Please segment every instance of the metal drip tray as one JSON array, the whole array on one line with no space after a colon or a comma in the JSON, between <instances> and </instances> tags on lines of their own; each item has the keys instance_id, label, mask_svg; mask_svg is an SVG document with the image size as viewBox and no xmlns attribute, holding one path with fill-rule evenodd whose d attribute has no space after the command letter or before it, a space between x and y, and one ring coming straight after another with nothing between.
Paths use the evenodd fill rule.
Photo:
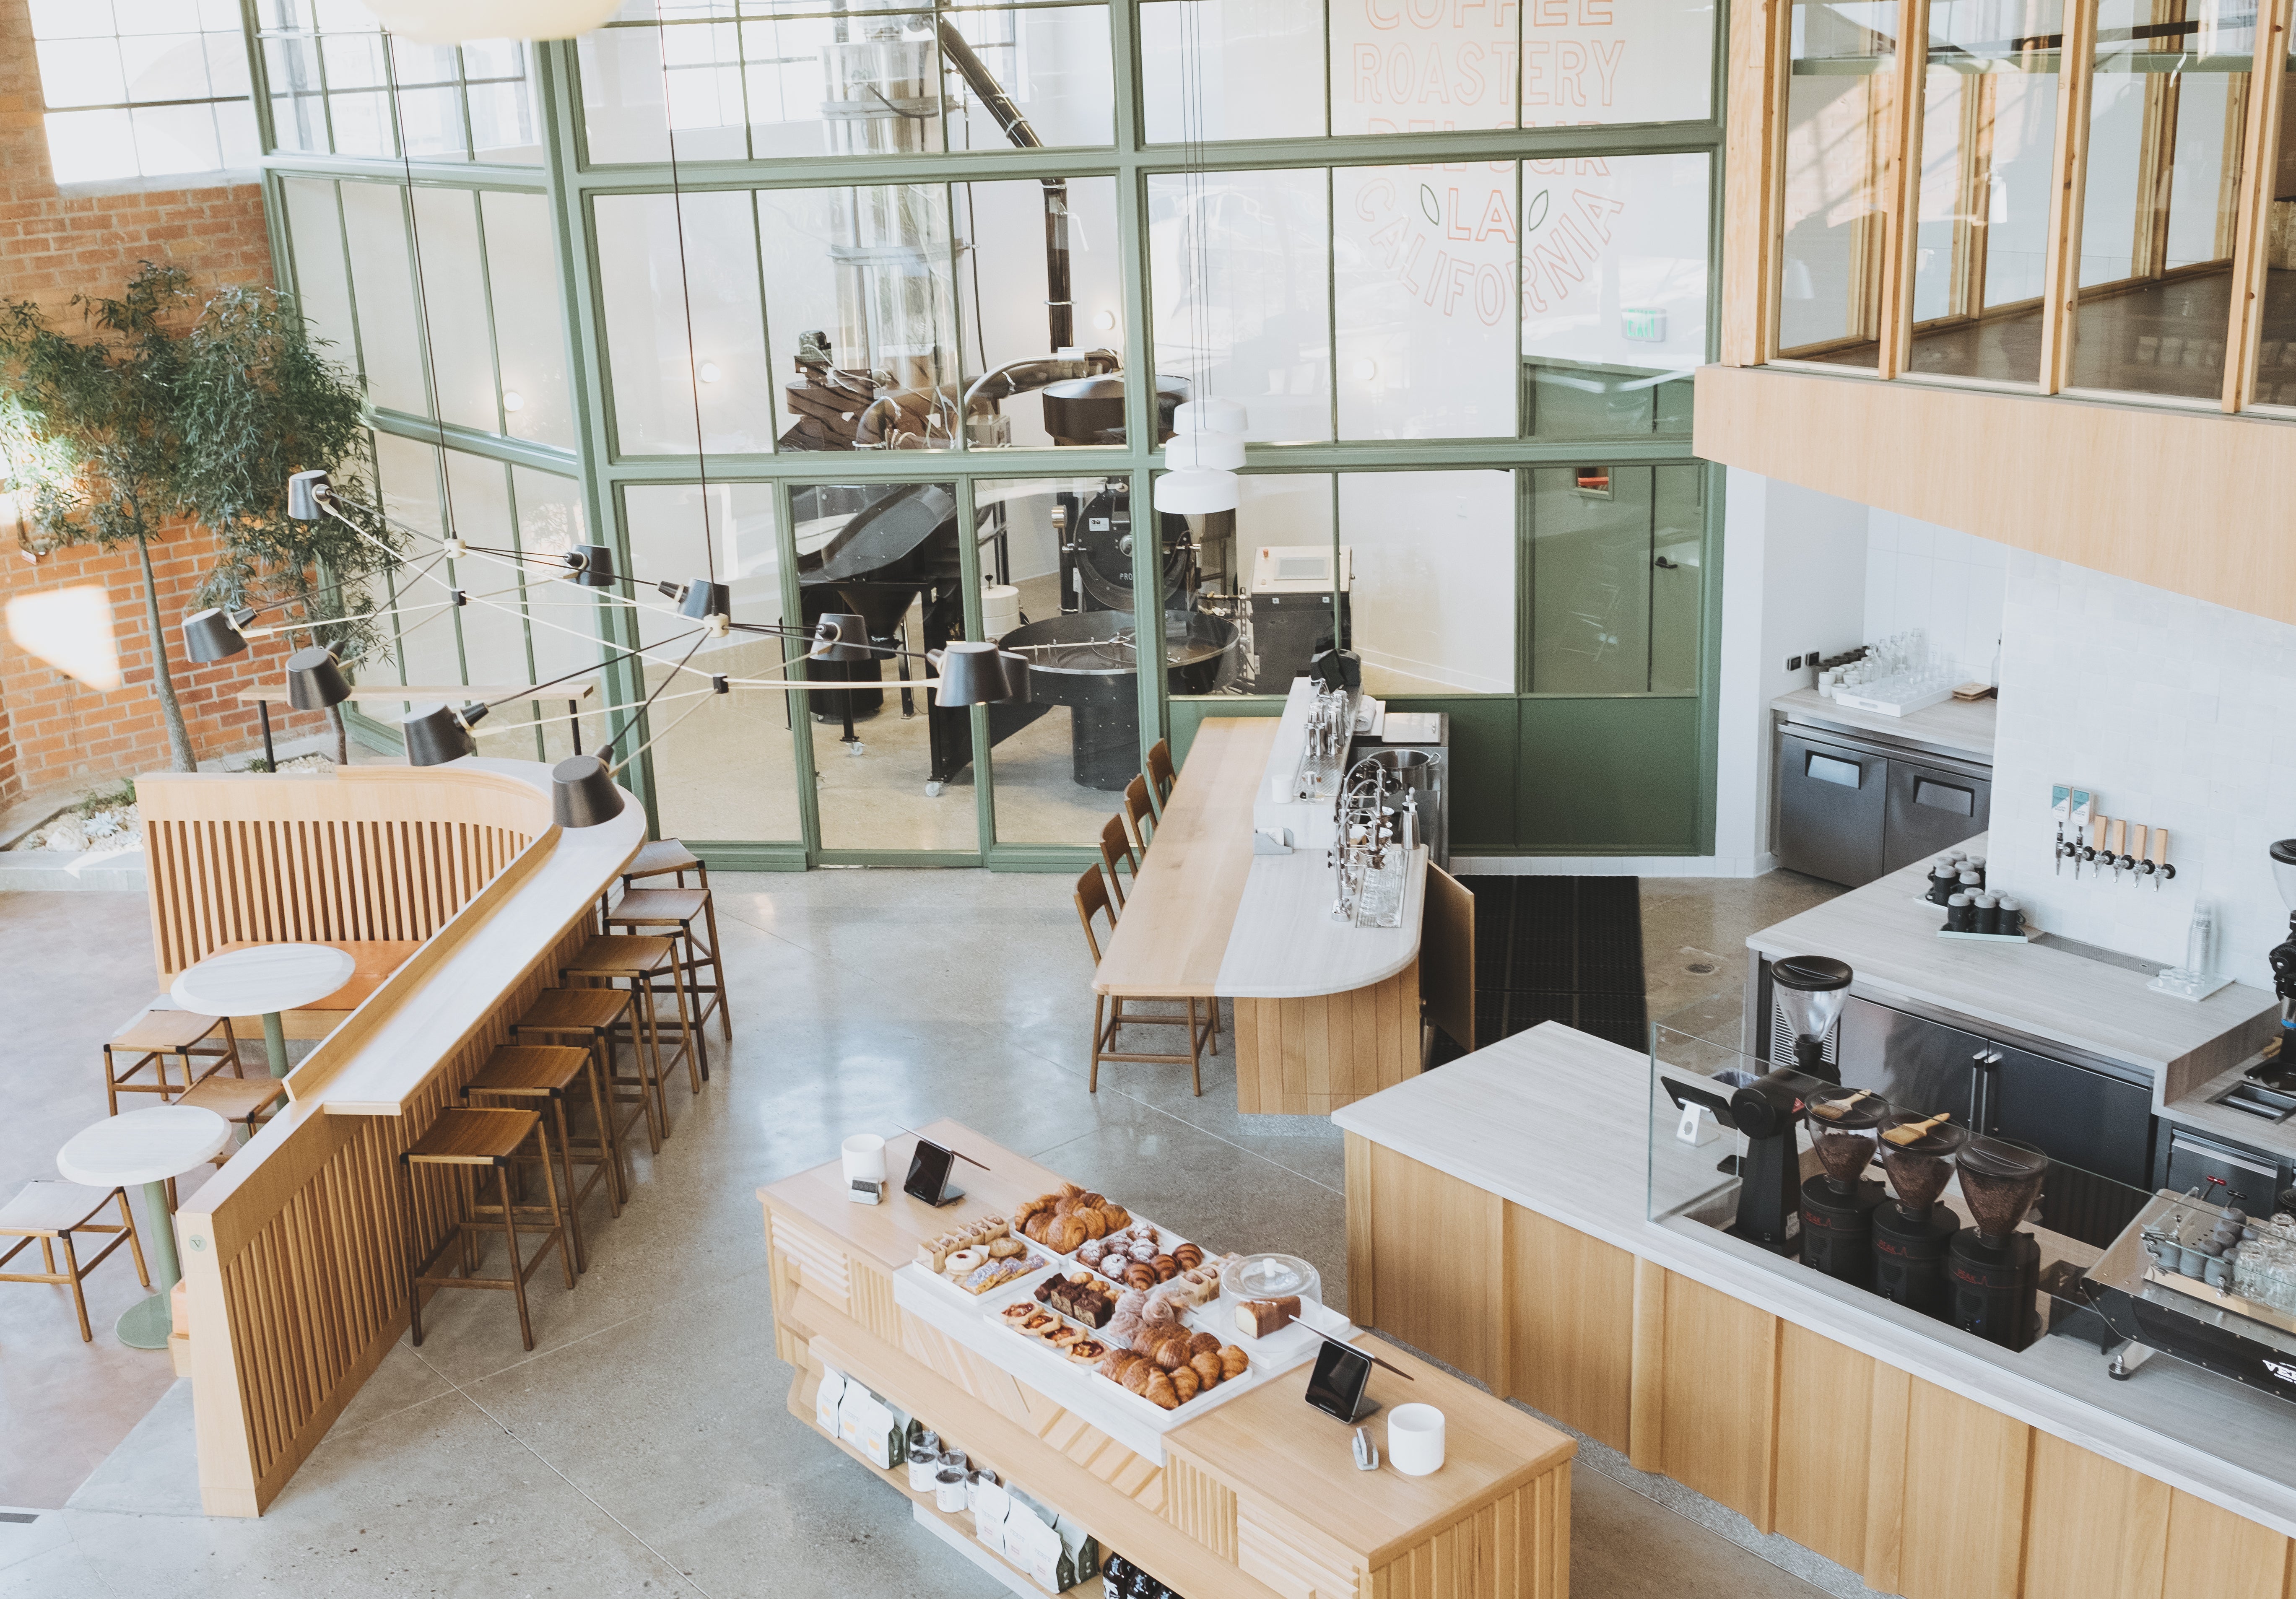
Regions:
<instances>
[{"instance_id":1,"label":"metal drip tray","mask_svg":"<svg viewBox=\"0 0 2296 1599\"><path fill-rule=\"evenodd\" d=\"M2278 1123L2296 1113L2296 1096L2263 1086L2252 1081L2242 1081L2216 1097L2213 1103L2268 1122Z\"/></svg>"}]
</instances>

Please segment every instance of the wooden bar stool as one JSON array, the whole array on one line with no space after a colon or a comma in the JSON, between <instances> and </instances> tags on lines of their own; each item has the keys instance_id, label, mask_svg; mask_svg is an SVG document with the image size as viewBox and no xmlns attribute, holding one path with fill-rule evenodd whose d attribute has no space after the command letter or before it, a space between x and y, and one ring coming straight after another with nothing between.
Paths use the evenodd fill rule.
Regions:
<instances>
[{"instance_id":1,"label":"wooden bar stool","mask_svg":"<svg viewBox=\"0 0 2296 1599\"><path fill-rule=\"evenodd\" d=\"M1148 753L1146 772L1159 819L1170 796L1176 779L1168 739L1159 739L1151 748Z\"/></svg>"},{"instance_id":2,"label":"wooden bar stool","mask_svg":"<svg viewBox=\"0 0 2296 1599\"><path fill-rule=\"evenodd\" d=\"M1128 785L1124 796L1124 810L1143 857L1148 849L1155 824L1155 818L1149 794L1149 786L1145 775L1136 775Z\"/></svg>"},{"instance_id":3,"label":"wooden bar stool","mask_svg":"<svg viewBox=\"0 0 2296 1599\"><path fill-rule=\"evenodd\" d=\"M619 1217L621 1210L621 1173L591 1051L570 1046L509 1046L496 1049L460 1093L465 1101L508 1102L512 1107L548 1111L541 1130L545 1164L554 1128L567 1200L565 1208L577 1271L586 1271L586 1250L582 1234L580 1207L603 1179L606 1183L611 1215ZM578 1189L573 1172L576 1142L570 1139L566 1102L586 1077L588 1097L600 1128L599 1138L579 1143L591 1154L589 1177Z\"/></svg>"},{"instance_id":4,"label":"wooden bar stool","mask_svg":"<svg viewBox=\"0 0 2296 1599\"><path fill-rule=\"evenodd\" d=\"M560 974L562 982L575 980L629 983L634 1003L630 1025L634 1042L642 1031L652 1047L657 1091L660 1092L674 1062L665 1054L661 1039L667 1024L658 1013L653 983L667 972L677 1005L678 1057L686 1064L691 1090L698 1095L706 1076L706 1062L699 1062L693 1046L698 1035L691 1024L683 973L673 939L662 936L625 934L592 936ZM665 1136L668 1120L665 1097L663 1107Z\"/></svg>"},{"instance_id":5,"label":"wooden bar stool","mask_svg":"<svg viewBox=\"0 0 2296 1599\"><path fill-rule=\"evenodd\" d=\"M45 1270L40 1273L0 1271L0 1282L34 1283L70 1286L84 1342L93 1341L82 1284L86 1275L125 1242L129 1246L143 1285L148 1293L152 1285L123 1187L105 1189L58 1180L37 1180L27 1184L0 1211L0 1239L13 1237L20 1241L0 1256L2 1267L37 1239L40 1245ZM75 1233L108 1233L119 1234L84 1264L78 1260L73 1240ZM94 1218L116 1202L120 1220L99 1223ZM63 1248L65 1270L57 1272L53 1249L59 1242Z\"/></svg>"},{"instance_id":6,"label":"wooden bar stool","mask_svg":"<svg viewBox=\"0 0 2296 1599\"><path fill-rule=\"evenodd\" d=\"M229 1121L244 1124L248 1138L285 1102L281 1083L266 1077L252 1078L211 1075L176 1099L175 1103L209 1109Z\"/></svg>"},{"instance_id":7,"label":"wooden bar stool","mask_svg":"<svg viewBox=\"0 0 2296 1599\"><path fill-rule=\"evenodd\" d=\"M577 1283L538 1112L529 1110L448 1108L440 1111L430 1127L400 1157L409 1185L409 1217L414 1216L414 1167L447 1168L457 1187L462 1210L434 1252L409 1273L412 1343L422 1343L422 1307L423 1288L508 1290L515 1295L524 1346L530 1352L535 1347L525 1284L554 1246L559 1254L567 1289ZM521 1261L518 1214L542 1214L544 1208L515 1205L509 1187L509 1167L530 1136L535 1140L542 1166L551 1224L529 1261ZM510 1273L501 1277L477 1275L478 1243L494 1234L496 1216L510 1250ZM476 1199L476 1171L492 1168L497 1178L499 1205L480 1207ZM453 1251L460 1253L462 1275L439 1269Z\"/></svg>"},{"instance_id":8,"label":"wooden bar stool","mask_svg":"<svg viewBox=\"0 0 2296 1599\"><path fill-rule=\"evenodd\" d=\"M147 1006L102 1046L109 1114L119 1114L119 1093L159 1094L164 1103L228 1065L236 1078L243 1071L230 1020L179 1009ZM172 1054L180 1062L184 1077L180 1086L170 1081L167 1057ZM156 1080L130 1081L147 1067L152 1070ZM194 1072L193 1059L210 1063L204 1073ZM119 1065L121 1056L135 1057L124 1070ZM220 1042L209 1042L220 1030Z\"/></svg>"},{"instance_id":9,"label":"wooden bar stool","mask_svg":"<svg viewBox=\"0 0 2296 1599\"><path fill-rule=\"evenodd\" d=\"M1139 1063L1190 1064L1195 1095L1201 1095L1201 1054L1208 1040L1212 1054L1218 1054L1218 998L1206 996L1176 996L1158 1003L1185 1003L1185 1016L1166 1016L1130 1013L1125 1012L1126 996L1095 994L1089 1092L1096 1092L1098 1067L1103 1061ZM1187 1029L1189 1053L1184 1055L1119 1053L1114 1048L1119 1029L1124 1025L1185 1025ZM1100 871L1088 868L1076 882L1075 902L1095 971L1102 953L1092 919L1095 910L1107 914L1111 933L1117 919ZM1199 1021L1198 1004L1207 1004L1210 1016Z\"/></svg>"},{"instance_id":10,"label":"wooden bar stool","mask_svg":"<svg viewBox=\"0 0 2296 1599\"><path fill-rule=\"evenodd\" d=\"M676 887L685 887L685 873L689 871L696 873L700 888L708 890L707 864L693 854L680 840L673 838L651 841L643 846L621 873L624 889L630 889L637 880L674 873Z\"/></svg>"},{"instance_id":11,"label":"wooden bar stool","mask_svg":"<svg viewBox=\"0 0 2296 1599\"><path fill-rule=\"evenodd\" d=\"M1103 829L1099 847L1113 903L1111 911L1111 922L1121 914L1126 896L1119 873L1119 864L1128 870L1136 888L1139 862L1123 816L1119 814L1111 816Z\"/></svg>"},{"instance_id":12,"label":"wooden bar stool","mask_svg":"<svg viewBox=\"0 0 2296 1599\"><path fill-rule=\"evenodd\" d=\"M603 988L545 989L509 1030L513 1041L524 1043L577 1043L593 1051L610 1105L632 1107L616 1121L614 1131L618 1156L627 1160L629 1152L628 1130L643 1117L649 1136L651 1152L658 1153L667 1134L666 1097L660 1093L658 1077L649 1076L644 1052L633 1046L633 1076L623 1077L616 1068L615 1030L633 1020L633 996L625 990ZM629 1191L627 1175L622 1181L625 1200Z\"/></svg>"},{"instance_id":13,"label":"wooden bar stool","mask_svg":"<svg viewBox=\"0 0 2296 1599\"><path fill-rule=\"evenodd\" d=\"M719 1018L725 1037L731 1039L730 1021L711 898L707 889L669 888L627 890L604 919L608 932L676 929L667 935L683 941L684 952L679 961L694 1003L696 1029L702 1031L713 1009ZM710 970L710 981L706 985L700 980L700 969L706 964ZM696 931L697 921L707 927L706 945ZM707 1076L706 1045L702 1066Z\"/></svg>"}]
</instances>

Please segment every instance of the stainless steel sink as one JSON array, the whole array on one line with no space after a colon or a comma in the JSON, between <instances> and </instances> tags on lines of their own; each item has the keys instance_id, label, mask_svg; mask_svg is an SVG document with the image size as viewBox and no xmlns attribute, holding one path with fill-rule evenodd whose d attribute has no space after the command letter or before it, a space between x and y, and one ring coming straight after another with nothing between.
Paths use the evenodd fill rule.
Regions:
<instances>
[{"instance_id":1,"label":"stainless steel sink","mask_svg":"<svg viewBox=\"0 0 2296 1599\"><path fill-rule=\"evenodd\" d=\"M2267 1088L2251 1081L2242 1081L2215 1098L2214 1103L2267 1121L2277 1123L2296 1113L2296 1096Z\"/></svg>"}]
</instances>

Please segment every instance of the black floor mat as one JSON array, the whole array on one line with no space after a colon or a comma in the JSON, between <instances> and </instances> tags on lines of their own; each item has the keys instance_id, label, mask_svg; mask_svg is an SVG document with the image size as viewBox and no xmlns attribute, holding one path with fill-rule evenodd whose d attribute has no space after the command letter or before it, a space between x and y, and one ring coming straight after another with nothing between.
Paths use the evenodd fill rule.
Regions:
<instances>
[{"instance_id":1,"label":"black floor mat","mask_svg":"<svg viewBox=\"0 0 2296 1599\"><path fill-rule=\"evenodd\" d=\"M1628 877L1471 876L1460 880L1475 897L1477 1045L1484 1046L1545 1021L1555 1020L1638 1051L1648 1048L1638 879ZM1464 1054L1449 1037L1438 1035L1435 1060L1439 1064Z\"/></svg>"}]
</instances>

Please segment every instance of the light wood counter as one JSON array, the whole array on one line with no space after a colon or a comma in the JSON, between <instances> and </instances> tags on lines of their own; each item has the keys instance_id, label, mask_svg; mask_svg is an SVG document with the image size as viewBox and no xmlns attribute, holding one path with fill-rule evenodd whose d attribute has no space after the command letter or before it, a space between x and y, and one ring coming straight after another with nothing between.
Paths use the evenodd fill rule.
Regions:
<instances>
[{"instance_id":1,"label":"light wood counter","mask_svg":"<svg viewBox=\"0 0 2296 1599\"><path fill-rule=\"evenodd\" d=\"M1747 948L1768 959L1805 953L1845 960L1857 974L1852 991L1887 1003L1895 996L2152 1072L2157 1107L2188 1092L2260 1047L2276 1014L2276 1000L2265 990L2236 983L2196 1004L2148 990L2146 974L2036 943L2021 947L1939 939L1940 910L1922 901L1928 863L1921 861L1749 936ZM1972 851L1985 855L1988 834L1967 841Z\"/></svg>"},{"instance_id":2,"label":"light wood counter","mask_svg":"<svg viewBox=\"0 0 2296 1599\"><path fill-rule=\"evenodd\" d=\"M987 1162L991 1170L963 1166L966 1199L936 1210L896 1192L880 1207L849 1203L837 1161L759 1189L770 1256L777 1355L797 1368L789 1408L809 1425L823 1367L832 1365L922 1420L955 1446L1083 1525L1182 1593L1231 1599L1303 1599L1340 1593L1365 1599L1567 1599L1570 1439L1399 1349L1376 1351L1415 1375L1411 1382L1375 1370L1371 1392L1387 1406L1407 1398L1436 1405L1446 1415L1447 1465L1427 1479L1354 1470L1349 1428L1304 1404L1305 1368L1288 1373L1163 1434L1164 1460L1153 1462L1106 1435L970 1345L962 1345L898 1302L893 1279L922 1242L975 1215L1008 1214L1020 1201L1058 1185L1060 1177L951 1121L888 1139L888 1172L903 1173L920 1134ZM1365 1423L1384 1454L1383 1414Z\"/></svg>"},{"instance_id":3,"label":"light wood counter","mask_svg":"<svg viewBox=\"0 0 2296 1599\"><path fill-rule=\"evenodd\" d=\"M2296 1415L2283 1403L2164 1356L2116 1383L2095 1344L2051 1335L2014 1354L1685 1219L1648 1220L1651 1187L1661 1214L1725 1181L1712 1168L1726 1144L1693 1148L1651 1139L1648 1058L1550 1022L1334 1114L1348 1134L1350 1313L1629 1453L1630 1456L1861 1572L1874 1589L1933 1599L2110 1592L2151 1599L2213 1591L2280 1599L2296 1529ZM2221 1577L2253 1569L2276 1574L2267 1586L2192 1587L2222 1562ZM1424 1240L1442 1237L1450 1259L1439 1272L1422 1268ZM2131 1564L2128 1538L2152 1552Z\"/></svg>"},{"instance_id":4,"label":"light wood counter","mask_svg":"<svg viewBox=\"0 0 2296 1599\"><path fill-rule=\"evenodd\" d=\"M1321 849L1300 849L1287 856L1254 855L1252 804L1280 724L1273 718L1214 718L1202 723L1094 979L1095 992L1129 997L1226 996L1234 999L1239 1110L1248 1112L1321 1115L1416 1073L1421 1059L1419 962L1430 867L1423 847L1413 855L1401 924L1395 929L1359 929L1332 919L1332 874Z\"/></svg>"}]
</instances>

